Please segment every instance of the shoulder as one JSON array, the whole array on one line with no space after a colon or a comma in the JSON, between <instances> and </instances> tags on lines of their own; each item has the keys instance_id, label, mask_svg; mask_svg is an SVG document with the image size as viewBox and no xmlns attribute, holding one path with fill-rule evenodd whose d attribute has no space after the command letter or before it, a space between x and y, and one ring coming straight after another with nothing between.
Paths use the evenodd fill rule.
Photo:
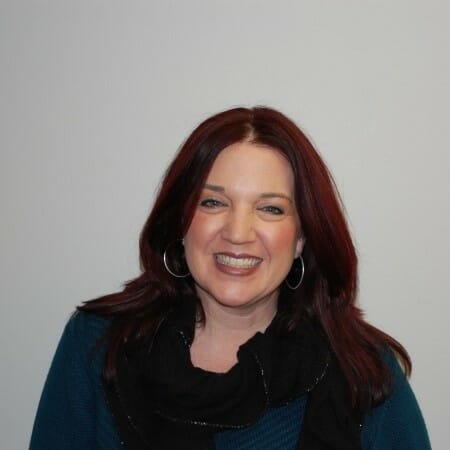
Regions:
<instances>
[{"instance_id":1,"label":"shoulder","mask_svg":"<svg viewBox=\"0 0 450 450\"><path fill-rule=\"evenodd\" d=\"M52 448L66 450L85 448L119 448L109 412L104 402L101 380L103 362L108 343L103 338L108 328L109 320L99 316L80 312L75 312L67 323L61 337L46 380L37 412L29 449L37 450ZM108 440L108 445L96 445L101 441Z\"/></svg>"},{"instance_id":2,"label":"shoulder","mask_svg":"<svg viewBox=\"0 0 450 450\"><path fill-rule=\"evenodd\" d=\"M392 379L392 390L389 396L366 416L362 432L363 449L404 450L426 450L431 448L429 442L425 424L417 401L409 383L400 365L392 351L386 351L383 355L383 359L391 371Z\"/></svg>"},{"instance_id":3,"label":"shoulder","mask_svg":"<svg viewBox=\"0 0 450 450\"><path fill-rule=\"evenodd\" d=\"M79 311L75 311L67 322L63 335L68 335L72 338L76 338L81 343L89 344L95 342L103 336L107 330L112 320L99 315Z\"/></svg>"},{"instance_id":4,"label":"shoulder","mask_svg":"<svg viewBox=\"0 0 450 450\"><path fill-rule=\"evenodd\" d=\"M72 314L65 327L60 340L56 354L60 360L69 358L74 361L70 364L75 364L75 362L85 367L96 366L97 370L102 363L107 348L106 333L111 322L110 319L94 314L77 311Z\"/></svg>"}]
</instances>

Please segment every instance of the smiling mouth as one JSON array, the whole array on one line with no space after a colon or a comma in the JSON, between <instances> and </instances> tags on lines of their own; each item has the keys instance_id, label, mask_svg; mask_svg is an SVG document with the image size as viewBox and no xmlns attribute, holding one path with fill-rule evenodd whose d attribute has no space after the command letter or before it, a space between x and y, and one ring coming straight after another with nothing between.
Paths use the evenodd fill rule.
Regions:
<instances>
[{"instance_id":1,"label":"smiling mouth","mask_svg":"<svg viewBox=\"0 0 450 450\"><path fill-rule=\"evenodd\" d=\"M255 267L262 262L262 258L250 257L233 257L228 255L220 254L214 254L215 258L218 263L226 266L244 269L250 269Z\"/></svg>"}]
</instances>

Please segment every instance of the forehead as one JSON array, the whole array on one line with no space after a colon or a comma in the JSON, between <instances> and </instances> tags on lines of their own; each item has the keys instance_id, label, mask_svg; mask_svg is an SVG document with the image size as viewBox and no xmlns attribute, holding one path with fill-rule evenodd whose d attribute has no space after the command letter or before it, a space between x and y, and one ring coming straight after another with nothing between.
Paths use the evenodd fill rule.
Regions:
<instances>
[{"instance_id":1,"label":"forehead","mask_svg":"<svg viewBox=\"0 0 450 450\"><path fill-rule=\"evenodd\" d=\"M262 190L266 192L278 192L292 195L294 188L294 178L292 169L287 159L276 149L247 142L240 142L229 146L222 150L217 157L208 175L206 182L209 184L214 184L222 186L228 189L250 189Z\"/></svg>"}]
</instances>

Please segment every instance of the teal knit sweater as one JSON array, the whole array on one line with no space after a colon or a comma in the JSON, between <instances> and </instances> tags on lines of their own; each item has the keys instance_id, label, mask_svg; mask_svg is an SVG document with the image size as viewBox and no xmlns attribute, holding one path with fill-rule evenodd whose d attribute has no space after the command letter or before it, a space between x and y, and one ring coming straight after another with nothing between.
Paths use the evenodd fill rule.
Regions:
<instances>
[{"instance_id":1,"label":"teal knit sweater","mask_svg":"<svg viewBox=\"0 0 450 450\"><path fill-rule=\"evenodd\" d=\"M101 317L81 313L77 313L67 324L54 357L44 388L37 412L31 439L30 450L117 450L121 449L121 444L103 394L101 379L102 366L105 353L105 348L94 353L93 348L107 325L107 320ZM393 357L388 362L394 374L394 390L391 396L382 404L374 409L365 419L361 436L363 450L427 450L431 449L423 418L413 393L398 364ZM216 449L221 450L227 449L252 450L287 450L295 448L307 399L306 395L286 407L269 410L255 425L246 429L220 433L215 436Z\"/></svg>"}]
</instances>

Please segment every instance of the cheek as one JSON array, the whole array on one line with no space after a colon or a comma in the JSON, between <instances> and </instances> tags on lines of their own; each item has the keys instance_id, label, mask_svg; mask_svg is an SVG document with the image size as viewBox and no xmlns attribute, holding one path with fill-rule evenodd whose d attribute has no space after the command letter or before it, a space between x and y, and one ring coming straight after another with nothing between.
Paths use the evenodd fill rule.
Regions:
<instances>
[{"instance_id":1,"label":"cheek","mask_svg":"<svg viewBox=\"0 0 450 450\"><path fill-rule=\"evenodd\" d=\"M188 253L204 246L214 235L217 231L218 226L214 221L202 214L196 213L193 218L190 226L184 238L185 248L186 252Z\"/></svg>"},{"instance_id":2,"label":"cheek","mask_svg":"<svg viewBox=\"0 0 450 450\"><path fill-rule=\"evenodd\" d=\"M266 233L266 242L268 242L272 251L273 252L277 252L281 256L287 256L289 251L289 257L293 257L296 247L298 233L296 223L290 224L284 224L271 233Z\"/></svg>"}]
</instances>

